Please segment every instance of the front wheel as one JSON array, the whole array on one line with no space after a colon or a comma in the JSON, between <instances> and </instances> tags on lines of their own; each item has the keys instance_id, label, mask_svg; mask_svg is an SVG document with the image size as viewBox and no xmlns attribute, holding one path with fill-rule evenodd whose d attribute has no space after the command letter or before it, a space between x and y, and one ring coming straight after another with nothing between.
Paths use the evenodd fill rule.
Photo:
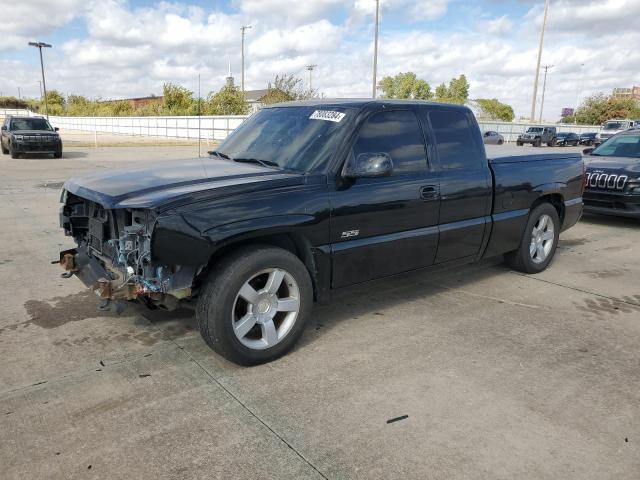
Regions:
<instances>
[{"instance_id":1,"label":"front wheel","mask_svg":"<svg viewBox=\"0 0 640 480\"><path fill-rule=\"evenodd\" d=\"M302 333L313 305L313 289L309 274L305 266L294 254L279 248L259 245L240 248L228 256L215 267L206 281L197 305L196 316L202 337L211 348L229 360L242 365L253 365L274 360L291 349Z\"/></svg>"},{"instance_id":2,"label":"front wheel","mask_svg":"<svg viewBox=\"0 0 640 480\"><path fill-rule=\"evenodd\" d=\"M546 269L552 260L556 250L560 231L559 216L554 206L548 203L543 203L535 208L530 214L519 248L512 252L505 254L506 262L514 269L526 273L539 273Z\"/></svg>"},{"instance_id":3,"label":"front wheel","mask_svg":"<svg viewBox=\"0 0 640 480\"><path fill-rule=\"evenodd\" d=\"M542 144L542 140L539 138L535 140L533 146L536 147L541 147Z\"/></svg>"},{"instance_id":4,"label":"front wheel","mask_svg":"<svg viewBox=\"0 0 640 480\"><path fill-rule=\"evenodd\" d=\"M19 158L19 153L14 151L13 147L12 146L10 142L8 150L10 155L12 159L16 159Z\"/></svg>"},{"instance_id":5,"label":"front wheel","mask_svg":"<svg viewBox=\"0 0 640 480\"><path fill-rule=\"evenodd\" d=\"M504 142L501 138L498 142L498 145L503 145Z\"/></svg>"},{"instance_id":6,"label":"front wheel","mask_svg":"<svg viewBox=\"0 0 640 480\"><path fill-rule=\"evenodd\" d=\"M61 149L54 152L53 157L54 158L58 159L62 157L62 149Z\"/></svg>"},{"instance_id":7,"label":"front wheel","mask_svg":"<svg viewBox=\"0 0 640 480\"><path fill-rule=\"evenodd\" d=\"M9 151L0 141L0 145L2 153L3 154L8 154L9 152Z\"/></svg>"}]
</instances>

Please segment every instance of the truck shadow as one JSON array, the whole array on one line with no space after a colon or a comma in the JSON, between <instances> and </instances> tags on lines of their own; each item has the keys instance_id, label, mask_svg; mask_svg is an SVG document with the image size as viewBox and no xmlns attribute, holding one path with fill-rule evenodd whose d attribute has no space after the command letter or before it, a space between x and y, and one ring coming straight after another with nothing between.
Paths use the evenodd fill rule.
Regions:
<instances>
[{"instance_id":1,"label":"truck shadow","mask_svg":"<svg viewBox=\"0 0 640 480\"><path fill-rule=\"evenodd\" d=\"M461 288L505 271L506 267L502 267L501 256L477 263L449 270L423 270L392 277L384 278L336 291L328 304L316 306L307 326L307 331L294 350L314 342L316 338L325 334L343 322L373 315L387 317L390 322L395 320L394 307L419 299L425 299L453 288Z\"/></svg>"}]
</instances>

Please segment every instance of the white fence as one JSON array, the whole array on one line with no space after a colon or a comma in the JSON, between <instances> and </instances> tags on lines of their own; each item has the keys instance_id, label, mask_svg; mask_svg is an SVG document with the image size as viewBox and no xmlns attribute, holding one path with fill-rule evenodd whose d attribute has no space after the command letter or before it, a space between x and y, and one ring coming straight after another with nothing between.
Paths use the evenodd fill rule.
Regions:
<instances>
[{"instance_id":1,"label":"white fence","mask_svg":"<svg viewBox=\"0 0 640 480\"><path fill-rule=\"evenodd\" d=\"M62 129L139 136L150 136L170 138L196 139L199 137L208 140L222 140L248 117L239 115L237 116L201 116L139 117L76 117L50 116L50 120L53 125ZM600 131L600 126L591 126L567 124L538 124L522 123L479 121L479 125L483 132L489 130L496 131L503 135L506 141L514 142L519 134L532 126L555 126L559 132L573 132L577 133L596 132ZM9 114L28 115L33 113L25 110L0 110L0 116Z\"/></svg>"},{"instance_id":2,"label":"white fence","mask_svg":"<svg viewBox=\"0 0 640 480\"><path fill-rule=\"evenodd\" d=\"M246 116L201 116L141 117L68 117L50 116L50 121L53 126L64 129L138 136L145 136L192 139L222 140L226 138L230 132L243 122Z\"/></svg>"}]
</instances>

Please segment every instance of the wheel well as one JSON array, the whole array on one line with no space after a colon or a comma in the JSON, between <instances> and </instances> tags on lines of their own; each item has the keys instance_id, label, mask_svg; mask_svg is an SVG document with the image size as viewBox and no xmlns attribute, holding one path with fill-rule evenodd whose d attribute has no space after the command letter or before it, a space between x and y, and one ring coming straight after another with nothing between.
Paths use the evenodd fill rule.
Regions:
<instances>
[{"instance_id":1,"label":"wheel well","mask_svg":"<svg viewBox=\"0 0 640 480\"><path fill-rule=\"evenodd\" d=\"M565 210L564 202L562 195L558 194L548 194L540 197L532 204L531 209L532 210L542 203L550 203L557 211L560 222L561 229L564 222Z\"/></svg>"},{"instance_id":2,"label":"wheel well","mask_svg":"<svg viewBox=\"0 0 640 480\"><path fill-rule=\"evenodd\" d=\"M306 239L300 235L285 233L276 234L253 237L248 239L241 240L225 246L217 250L211 257L208 263L196 279L196 284L200 283L215 267L219 261L231 252L241 247L252 245L269 245L286 250L297 256L305 266L310 276L312 282L314 293L314 300L316 300L317 290L316 268L310 245Z\"/></svg>"}]
</instances>

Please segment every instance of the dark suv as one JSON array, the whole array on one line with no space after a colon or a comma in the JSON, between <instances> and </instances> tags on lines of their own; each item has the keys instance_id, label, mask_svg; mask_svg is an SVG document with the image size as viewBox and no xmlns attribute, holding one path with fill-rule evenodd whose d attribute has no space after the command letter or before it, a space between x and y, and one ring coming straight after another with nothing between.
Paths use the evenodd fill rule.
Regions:
<instances>
[{"instance_id":1,"label":"dark suv","mask_svg":"<svg viewBox=\"0 0 640 480\"><path fill-rule=\"evenodd\" d=\"M526 143L529 143L536 147L540 147L544 143L551 147L556 146L557 138L557 132L556 127L547 127L538 126L534 127L529 127L525 133L519 135L516 142L519 147Z\"/></svg>"},{"instance_id":2,"label":"dark suv","mask_svg":"<svg viewBox=\"0 0 640 480\"><path fill-rule=\"evenodd\" d=\"M10 154L12 158L18 158L20 154L33 153L42 153L53 154L54 158L62 158L62 142L58 132L58 128L53 128L45 118L39 117L29 117L7 116L1 128L1 135L0 139L1 149L3 154Z\"/></svg>"}]
</instances>

